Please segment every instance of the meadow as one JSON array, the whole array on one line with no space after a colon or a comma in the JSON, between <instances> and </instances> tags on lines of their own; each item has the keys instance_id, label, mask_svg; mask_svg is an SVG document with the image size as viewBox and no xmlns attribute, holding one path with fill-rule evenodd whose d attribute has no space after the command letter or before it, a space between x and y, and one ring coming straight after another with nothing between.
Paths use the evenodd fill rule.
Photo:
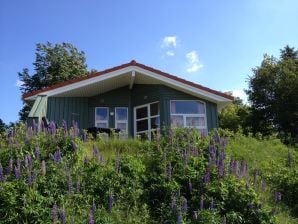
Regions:
<instances>
[{"instance_id":1,"label":"meadow","mask_svg":"<svg viewBox=\"0 0 298 224\"><path fill-rule=\"evenodd\" d=\"M296 147L287 147L274 137L263 139L223 130L215 130L206 137L201 136L196 130L178 129L163 129L163 135L157 134L153 141L143 141L136 139L121 140L115 135L110 136L98 135L96 139L79 129L75 122L70 129L64 123L59 129L52 121L49 128L35 126L31 128L21 125L17 126L8 134L1 136L0 149L0 223L146 223L206 223L254 223L274 223L293 224L298 222L298 152Z\"/></svg>"}]
</instances>

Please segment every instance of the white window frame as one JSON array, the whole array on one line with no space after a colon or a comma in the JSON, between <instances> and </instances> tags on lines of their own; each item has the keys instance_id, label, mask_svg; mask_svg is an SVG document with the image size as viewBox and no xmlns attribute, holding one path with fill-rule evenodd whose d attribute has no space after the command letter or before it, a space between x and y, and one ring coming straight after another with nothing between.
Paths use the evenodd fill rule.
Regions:
<instances>
[{"instance_id":1,"label":"white window frame","mask_svg":"<svg viewBox=\"0 0 298 224\"><path fill-rule=\"evenodd\" d=\"M154 118L159 117L159 126L160 128L160 102L158 101L154 101L156 102L153 102L137 106L134 107L134 136L136 137L138 134L147 133L149 141L150 139L151 141L151 132L156 130L157 131L161 130L158 128L151 129L151 119ZM143 120L147 120L148 122L148 129L145 131L141 131L137 132L137 121L141 121ZM145 117L138 119L136 117L136 113L137 109L142 108L144 107L147 107L147 117ZM150 107L151 104L156 104L154 103L159 103L159 114L151 116L151 112Z\"/></svg>"},{"instance_id":2,"label":"white window frame","mask_svg":"<svg viewBox=\"0 0 298 224\"><path fill-rule=\"evenodd\" d=\"M120 130L123 131L124 131L128 133L128 118L129 116L128 111L128 107L115 107L115 126L116 130L118 128L117 124L119 123L123 123L121 124L125 123L126 125L126 129L124 130ZM125 120L117 120L117 109L126 109L127 113L127 119Z\"/></svg>"},{"instance_id":3,"label":"white window frame","mask_svg":"<svg viewBox=\"0 0 298 224\"><path fill-rule=\"evenodd\" d=\"M100 127L96 125L98 124L106 124L106 128L109 128L109 107L95 107L95 127L99 127L98 128ZM107 120L98 120L96 119L97 113L96 113L98 108L102 109L106 109L107 111Z\"/></svg>"},{"instance_id":4,"label":"white window frame","mask_svg":"<svg viewBox=\"0 0 298 224\"><path fill-rule=\"evenodd\" d=\"M196 100L170 100L170 119L172 115L175 116L182 116L183 118L183 127L186 128L195 128L199 130L206 130L204 131L208 132L207 121L207 116L206 103L204 101ZM204 104L204 109L205 113L203 114L184 114L172 113L171 107L172 103L177 101L185 101L185 102L189 101L198 102ZM205 126L187 126L186 123L186 117L197 118L203 117L205 120ZM172 123L171 121L171 125L172 127ZM175 126L174 128L176 128Z\"/></svg>"}]
</instances>

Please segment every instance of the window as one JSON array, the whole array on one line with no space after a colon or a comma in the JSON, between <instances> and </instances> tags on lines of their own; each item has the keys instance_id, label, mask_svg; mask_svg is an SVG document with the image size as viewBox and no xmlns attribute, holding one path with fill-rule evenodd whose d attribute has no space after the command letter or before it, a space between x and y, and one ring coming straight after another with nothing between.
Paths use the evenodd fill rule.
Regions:
<instances>
[{"instance_id":1,"label":"window","mask_svg":"<svg viewBox=\"0 0 298 224\"><path fill-rule=\"evenodd\" d=\"M95 110L95 126L99 128L109 128L109 117L108 108L106 107L96 107Z\"/></svg>"},{"instance_id":2,"label":"window","mask_svg":"<svg viewBox=\"0 0 298 224\"><path fill-rule=\"evenodd\" d=\"M181 127L196 128L202 133L207 134L207 127L206 114L205 103L200 101L190 100L174 100L172 101L171 102L170 108L171 114L171 126L174 127Z\"/></svg>"},{"instance_id":3,"label":"window","mask_svg":"<svg viewBox=\"0 0 298 224\"><path fill-rule=\"evenodd\" d=\"M135 135L139 135L143 138L145 138L152 139L153 135L159 130L160 126L160 113L159 102L154 102L156 103L152 103L140 106L135 107Z\"/></svg>"},{"instance_id":4,"label":"window","mask_svg":"<svg viewBox=\"0 0 298 224\"><path fill-rule=\"evenodd\" d=\"M128 132L128 108L126 107L116 107L115 110L115 127L116 129L120 129L122 131Z\"/></svg>"}]
</instances>

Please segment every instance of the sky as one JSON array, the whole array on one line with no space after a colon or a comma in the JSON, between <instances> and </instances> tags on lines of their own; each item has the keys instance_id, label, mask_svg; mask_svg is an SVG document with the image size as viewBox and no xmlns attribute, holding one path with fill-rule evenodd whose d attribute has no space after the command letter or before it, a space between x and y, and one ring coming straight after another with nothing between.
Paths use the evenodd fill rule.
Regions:
<instances>
[{"instance_id":1,"label":"sky","mask_svg":"<svg viewBox=\"0 0 298 224\"><path fill-rule=\"evenodd\" d=\"M247 80L252 74L252 68L259 66L265 53L279 57L280 49L287 45L298 48L298 0L248 0L244 1L234 0L189 0L185 1L177 0L117 0L53 0L49 1L41 0L0 0L0 118L6 123L18 121L18 113L22 106L21 93L19 89L18 73L24 68L29 68L30 74L34 73L33 63L35 59L36 44L49 42L54 43L68 42L85 52L87 61L88 69L102 70L129 62L134 59L138 62L200 84L219 91L233 91L234 95L246 99L243 90L248 88Z\"/></svg>"}]
</instances>

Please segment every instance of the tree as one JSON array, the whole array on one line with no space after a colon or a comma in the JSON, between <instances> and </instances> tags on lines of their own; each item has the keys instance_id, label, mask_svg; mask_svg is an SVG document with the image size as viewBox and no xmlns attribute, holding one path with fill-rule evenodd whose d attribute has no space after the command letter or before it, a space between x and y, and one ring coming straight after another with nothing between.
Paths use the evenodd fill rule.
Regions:
<instances>
[{"instance_id":1,"label":"tree","mask_svg":"<svg viewBox=\"0 0 298 224\"><path fill-rule=\"evenodd\" d=\"M290 134L291 138L293 139L297 138L298 132L298 52L293 48L286 46L281 52L279 60L272 56L265 55L263 60L260 66L253 69L253 75L249 79L249 89L246 91L252 107L252 115L253 125L252 129L254 133L260 132L266 135L277 132L281 135L285 135Z\"/></svg>"},{"instance_id":2,"label":"tree","mask_svg":"<svg viewBox=\"0 0 298 224\"><path fill-rule=\"evenodd\" d=\"M0 134L5 132L6 128L7 130L7 126L0 117Z\"/></svg>"},{"instance_id":3,"label":"tree","mask_svg":"<svg viewBox=\"0 0 298 224\"><path fill-rule=\"evenodd\" d=\"M251 114L250 107L247 105L243 104L243 101L238 97L234 99L233 104L228 105L228 106L223 109L222 110L219 115L219 123L221 128L228 129L235 132L242 130L246 135L251 129Z\"/></svg>"},{"instance_id":4,"label":"tree","mask_svg":"<svg viewBox=\"0 0 298 224\"><path fill-rule=\"evenodd\" d=\"M29 69L25 68L20 72L18 74L19 80L23 82L20 89L23 94L44 88L55 84L82 76L87 73L87 67L86 63L85 54L83 51L79 51L76 47L69 43L65 43L52 45L49 41L45 44L38 43L36 46L36 56L35 61L33 64L35 73L31 75L29 73ZM22 110L19 112L20 120L26 120L31 105L25 104Z\"/></svg>"}]
</instances>

